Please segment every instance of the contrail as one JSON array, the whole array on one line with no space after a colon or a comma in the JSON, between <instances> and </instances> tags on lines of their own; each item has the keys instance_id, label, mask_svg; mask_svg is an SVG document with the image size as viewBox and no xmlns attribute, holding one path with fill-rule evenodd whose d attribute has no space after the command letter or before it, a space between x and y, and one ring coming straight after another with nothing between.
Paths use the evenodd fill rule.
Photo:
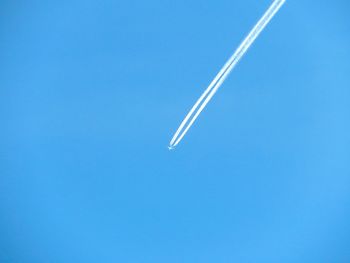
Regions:
<instances>
[{"instance_id":1,"label":"contrail","mask_svg":"<svg viewBox=\"0 0 350 263\"><path fill-rule=\"evenodd\" d=\"M225 64L207 88L196 102L184 119L175 133L169 144L169 149L173 149L182 139L193 124L194 122L205 107L230 73L256 39L269 22L282 6L285 2L285 0L274 0L274 1L243 41L230 58Z\"/></svg>"}]
</instances>

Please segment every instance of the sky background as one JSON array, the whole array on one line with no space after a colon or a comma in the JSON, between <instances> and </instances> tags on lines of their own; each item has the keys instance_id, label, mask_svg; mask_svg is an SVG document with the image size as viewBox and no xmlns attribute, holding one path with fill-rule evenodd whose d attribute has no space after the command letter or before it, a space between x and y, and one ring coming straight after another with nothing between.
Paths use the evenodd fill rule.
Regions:
<instances>
[{"instance_id":1,"label":"sky background","mask_svg":"<svg viewBox=\"0 0 350 263\"><path fill-rule=\"evenodd\" d=\"M16 1L2 0L0 7L0 263L15 263L119 262L128 263L222 263L227 262L350 263L350 35L350 3L346 0L325 1L288 0L223 85L176 150L168 151L168 143L184 116L218 71L270 4L271 0L219 0L211 1L189 0L127 0Z\"/></svg>"}]
</instances>

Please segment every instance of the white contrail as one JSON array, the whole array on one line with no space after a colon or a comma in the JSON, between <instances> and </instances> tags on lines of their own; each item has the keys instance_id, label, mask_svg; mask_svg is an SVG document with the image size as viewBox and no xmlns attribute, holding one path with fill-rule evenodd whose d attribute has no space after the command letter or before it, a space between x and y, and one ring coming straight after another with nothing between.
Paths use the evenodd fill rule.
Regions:
<instances>
[{"instance_id":1,"label":"white contrail","mask_svg":"<svg viewBox=\"0 0 350 263\"><path fill-rule=\"evenodd\" d=\"M222 84L232 70L240 60L255 40L270 21L282 6L286 0L274 0L274 1L262 17L257 23L230 58L225 64L208 87L196 102L184 119L175 133L169 145L168 149L173 149L182 139L199 115L213 96L218 89Z\"/></svg>"}]
</instances>

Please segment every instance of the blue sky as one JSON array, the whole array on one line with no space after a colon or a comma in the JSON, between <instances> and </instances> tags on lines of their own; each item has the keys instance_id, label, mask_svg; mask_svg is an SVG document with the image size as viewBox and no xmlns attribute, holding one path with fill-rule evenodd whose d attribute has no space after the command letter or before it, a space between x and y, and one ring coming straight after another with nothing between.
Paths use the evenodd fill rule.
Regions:
<instances>
[{"instance_id":1,"label":"blue sky","mask_svg":"<svg viewBox=\"0 0 350 263\"><path fill-rule=\"evenodd\" d=\"M86 1L3 1L0 5L0 90L1 109L0 202L0 262L153 262L217 262L349 262L350 220L350 22L348 1L307 1L289 0L264 31L223 85L176 150L168 151L167 147L171 137L188 110L271 2L266 0L228 1L183 1Z\"/></svg>"}]
</instances>

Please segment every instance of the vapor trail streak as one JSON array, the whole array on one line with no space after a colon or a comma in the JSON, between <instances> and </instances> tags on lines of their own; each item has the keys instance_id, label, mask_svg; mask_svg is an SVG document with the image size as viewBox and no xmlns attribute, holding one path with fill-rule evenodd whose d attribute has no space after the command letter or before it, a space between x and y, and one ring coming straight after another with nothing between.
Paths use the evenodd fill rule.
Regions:
<instances>
[{"instance_id":1,"label":"vapor trail streak","mask_svg":"<svg viewBox=\"0 0 350 263\"><path fill-rule=\"evenodd\" d=\"M286 0L274 0L274 1L254 27L250 32L227 62L225 64L207 88L196 102L184 119L175 133L169 144L169 149L173 149L182 139L202 111L232 70L240 60L262 31L282 6Z\"/></svg>"}]
</instances>

